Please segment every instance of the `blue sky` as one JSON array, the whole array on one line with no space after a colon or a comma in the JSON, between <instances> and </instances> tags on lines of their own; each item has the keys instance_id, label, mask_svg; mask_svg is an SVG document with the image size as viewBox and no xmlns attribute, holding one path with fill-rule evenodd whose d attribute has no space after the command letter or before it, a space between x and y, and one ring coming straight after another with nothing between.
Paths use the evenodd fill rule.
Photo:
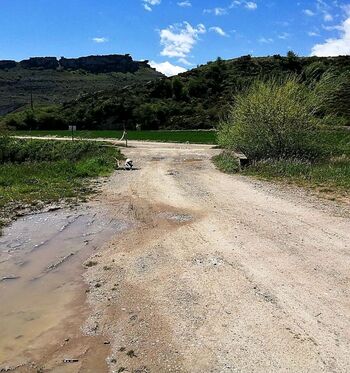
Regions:
<instances>
[{"instance_id":1,"label":"blue sky","mask_svg":"<svg viewBox=\"0 0 350 373\"><path fill-rule=\"evenodd\" d=\"M350 1L332 0L306 0L302 1L282 0L89 0L0 0L0 59L22 59L32 56L57 56L74 57L92 54L129 53L136 59L149 59L155 67L170 75L214 59L219 56L225 59L247 54L258 56L276 54L285 54L290 49L301 55L329 55L350 54Z\"/></svg>"}]
</instances>

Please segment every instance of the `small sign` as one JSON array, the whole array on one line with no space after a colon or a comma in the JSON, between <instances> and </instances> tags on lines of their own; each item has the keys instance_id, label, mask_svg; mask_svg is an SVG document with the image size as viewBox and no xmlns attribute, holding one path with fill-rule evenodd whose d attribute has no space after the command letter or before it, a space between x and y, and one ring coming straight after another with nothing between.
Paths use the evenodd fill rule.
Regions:
<instances>
[{"instance_id":1,"label":"small sign","mask_svg":"<svg viewBox=\"0 0 350 373\"><path fill-rule=\"evenodd\" d=\"M76 131L77 129L76 130L76 125L72 126L69 126L69 131Z\"/></svg>"}]
</instances>

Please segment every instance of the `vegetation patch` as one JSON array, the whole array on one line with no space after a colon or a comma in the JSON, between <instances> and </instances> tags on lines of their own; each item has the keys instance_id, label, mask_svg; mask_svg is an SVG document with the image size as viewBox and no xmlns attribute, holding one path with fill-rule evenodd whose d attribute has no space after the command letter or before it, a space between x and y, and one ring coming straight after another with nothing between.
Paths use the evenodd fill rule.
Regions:
<instances>
[{"instance_id":1,"label":"vegetation patch","mask_svg":"<svg viewBox=\"0 0 350 373\"><path fill-rule=\"evenodd\" d=\"M0 207L2 224L16 215L17 211L26 208L30 210L44 206L50 203L62 200L69 200L73 201L82 200L94 190L91 182L91 178L110 175L115 166L115 158L122 158L121 154L118 149L99 144L80 141L72 142L64 142L24 140L19 140L3 137L0 141Z\"/></svg>"},{"instance_id":2,"label":"vegetation patch","mask_svg":"<svg viewBox=\"0 0 350 373\"><path fill-rule=\"evenodd\" d=\"M242 173L270 180L279 180L292 183L314 189L333 198L348 197L350 188L350 131L327 126L319 115L321 108L326 104L330 106L330 102L319 86L313 89L307 87L294 77L290 77L286 80L278 80L258 81L252 85L248 91L237 96L235 104L226 120L221 123L218 134L218 142L226 151L213 161L224 171L237 168L237 160L230 155L237 151L243 152L250 161L250 165L244 169Z\"/></svg>"},{"instance_id":3,"label":"vegetation patch","mask_svg":"<svg viewBox=\"0 0 350 373\"><path fill-rule=\"evenodd\" d=\"M298 82L296 78L289 78L285 80L273 79L255 82L247 92L237 95L235 103L227 119L220 124L218 136L218 144L226 148L242 152L251 160L296 158L301 159L313 159L321 156L322 148L317 144L318 132L317 121L313 114L314 110L312 95L306 87Z\"/></svg>"},{"instance_id":4,"label":"vegetation patch","mask_svg":"<svg viewBox=\"0 0 350 373\"><path fill-rule=\"evenodd\" d=\"M237 157L233 152L225 151L220 154L216 156L215 155L212 159L217 168L223 172L232 174L240 171L240 166L239 161Z\"/></svg>"},{"instance_id":5,"label":"vegetation patch","mask_svg":"<svg viewBox=\"0 0 350 373\"><path fill-rule=\"evenodd\" d=\"M295 184L304 187L311 188L324 195L336 198L348 197L350 188L350 158L346 157L338 157L325 162L312 163L304 161L294 160L269 160L261 161L247 168L244 172L244 174L255 176L267 180L278 180Z\"/></svg>"}]
</instances>

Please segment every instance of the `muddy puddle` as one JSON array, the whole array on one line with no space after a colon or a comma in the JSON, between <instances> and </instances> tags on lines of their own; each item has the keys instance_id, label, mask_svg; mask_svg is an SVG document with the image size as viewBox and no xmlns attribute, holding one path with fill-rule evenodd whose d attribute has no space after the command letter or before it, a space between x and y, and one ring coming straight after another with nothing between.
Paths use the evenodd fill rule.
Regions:
<instances>
[{"instance_id":1,"label":"muddy puddle","mask_svg":"<svg viewBox=\"0 0 350 373\"><path fill-rule=\"evenodd\" d=\"M50 339L50 331L64 327L65 321L72 316L74 301L81 296L83 285L81 275L84 269L82 264L99 248L117 234L129 228L129 224L111 217L108 213L102 212L97 207L88 206L75 210L60 210L23 217L4 230L0 241L0 369L6 364L22 364L33 358L31 350L40 350ZM51 343L57 342L51 334Z\"/></svg>"}]
</instances>

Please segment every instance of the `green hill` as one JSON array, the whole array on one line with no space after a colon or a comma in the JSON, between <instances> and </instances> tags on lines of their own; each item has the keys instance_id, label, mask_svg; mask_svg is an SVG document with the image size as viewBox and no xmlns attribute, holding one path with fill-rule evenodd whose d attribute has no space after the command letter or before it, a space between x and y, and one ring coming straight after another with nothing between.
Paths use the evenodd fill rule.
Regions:
<instances>
[{"instance_id":1,"label":"green hill","mask_svg":"<svg viewBox=\"0 0 350 373\"><path fill-rule=\"evenodd\" d=\"M5 122L19 129L64 129L69 124L76 124L79 129L120 129L124 126L130 129L141 127L145 129L202 129L212 128L226 115L231 105L234 105L235 95L248 87L256 78L283 77L294 74L311 89L322 86L328 97L320 115L332 117L336 124L350 124L350 56L329 58L307 57L298 57L290 51L287 57L276 56L257 58L247 56L225 61L219 59L172 78L155 79L160 76L150 69L142 69L132 74L116 75L114 83L111 73L91 76L91 73L77 71L71 72L65 71L70 80L63 79L67 75L62 75L62 86L59 93L65 97L65 102L58 106L35 108L33 112L22 113L6 117ZM76 87L85 85L90 87L91 79L96 88L82 96L83 89ZM49 102L59 102L50 94L56 91L52 88L45 95ZM45 71L48 80L63 73L56 71L52 74ZM45 92L47 82L40 91ZM75 94L76 99L68 101ZM123 77L123 84L119 83ZM14 91L19 92L15 86Z\"/></svg>"},{"instance_id":2,"label":"green hill","mask_svg":"<svg viewBox=\"0 0 350 373\"><path fill-rule=\"evenodd\" d=\"M31 105L31 95L35 106L55 105L74 100L87 94L105 90L117 89L136 82L146 82L163 76L148 65L147 61L133 61L129 55L110 55L108 56L91 56L74 59L68 59L62 58L58 61L55 57L33 58L19 62L11 61L0 61L0 115L24 109Z\"/></svg>"}]
</instances>

